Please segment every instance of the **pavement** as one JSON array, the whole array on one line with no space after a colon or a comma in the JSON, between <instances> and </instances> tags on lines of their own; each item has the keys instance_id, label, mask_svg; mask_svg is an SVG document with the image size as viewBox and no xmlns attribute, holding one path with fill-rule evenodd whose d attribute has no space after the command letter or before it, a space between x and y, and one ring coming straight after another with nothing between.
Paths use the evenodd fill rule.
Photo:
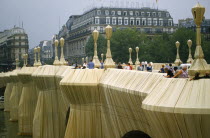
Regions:
<instances>
[{"instance_id":1,"label":"pavement","mask_svg":"<svg viewBox=\"0 0 210 138\"><path fill-rule=\"evenodd\" d=\"M20 136L16 135L18 134L18 122L10 122L9 120L10 116L9 118L9 112L5 112L2 110L0 110L0 138L32 138L32 136Z\"/></svg>"}]
</instances>

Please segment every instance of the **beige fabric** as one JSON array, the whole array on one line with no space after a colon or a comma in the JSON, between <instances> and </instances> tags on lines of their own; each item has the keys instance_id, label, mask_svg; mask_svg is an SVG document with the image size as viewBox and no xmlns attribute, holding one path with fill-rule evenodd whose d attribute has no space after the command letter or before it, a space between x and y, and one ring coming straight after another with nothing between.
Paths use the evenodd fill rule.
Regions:
<instances>
[{"instance_id":1,"label":"beige fabric","mask_svg":"<svg viewBox=\"0 0 210 138\"><path fill-rule=\"evenodd\" d=\"M169 138L185 137L194 138L201 137L205 138L210 137L210 131L209 133L210 123L210 95L209 91L210 87L210 79L202 79L198 80L190 81L186 79L163 79L160 83L156 89L143 101L142 107L147 115L148 121L152 129L153 137L171 137Z\"/></svg>"},{"instance_id":2,"label":"beige fabric","mask_svg":"<svg viewBox=\"0 0 210 138\"><path fill-rule=\"evenodd\" d=\"M17 77L17 72L19 72L19 68L18 70L14 70L10 75L11 79L13 83L12 94L11 92L10 101L10 121L18 121L18 113L19 103L22 91L22 84L19 80L18 75Z\"/></svg>"},{"instance_id":3,"label":"beige fabric","mask_svg":"<svg viewBox=\"0 0 210 138\"><path fill-rule=\"evenodd\" d=\"M33 78L39 90L39 94L33 122L33 138L61 138L64 136L65 128L65 119L64 115L65 107L62 103L63 101L61 95L57 93L58 89L56 83L56 79L55 74L59 71L60 67L59 66L55 66L45 65L47 66L38 67L38 69L32 75Z\"/></svg>"},{"instance_id":4,"label":"beige fabric","mask_svg":"<svg viewBox=\"0 0 210 138\"><path fill-rule=\"evenodd\" d=\"M12 72L9 72L5 73L3 78L1 79L3 79L5 84L7 84L6 87L4 95L4 111L10 111L10 97L12 92L13 84L12 79L11 81L10 73Z\"/></svg>"},{"instance_id":5,"label":"beige fabric","mask_svg":"<svg viewBox=\"0 0 210 138\"><path fill-rule=\"evenodd\" d=\"M147 133L151 133L149 125L143 111L140 107L143 100L157 85L163 78L162 74L158 74L145 72L123 70L113 69L108 69L104 74L102 70L96 70L76 70L72 76L73 77L64 77L60 84L63 92L66 94L71 104L70 105L71 109L67 129L65 134L65 138L90 138L94 137L101 138L120 138L126 133L132 130L139 130L143 131Z\"/></svg>"},{"instance_id":6,"label":"beige fabric","mask_svg":"<svg viewBox=\"0 0 210 138\"><path fill-rule=\"evenodd\" d=\"M64 77L64 79L60 82L62 90L69 99L70 103L70 114L68 123L65 135L65 138L86 138L93 137L91 138L97 137L97 138L101 137L101 124L99 96L100 96L99 90L98 88L99 80L104 71L105 70L93 69L76 69L73 75L69 75Z\"/></svg>"},{"instance_id":7,"label":"beige fabric","mask_svg":"<svg viewBox=\"0 0 210 138\"><path fill-rule=\"evenodd\" d=\"M5 87L7 83L7 82L4 81L6 73L0 73L0 88Z\"/></svg>"},{"instance_id":8,"label":"beige fabric","mask_svg":"<svg viewBox=\"0 0 210 138\"><path fill-rule=\"evenodd\" d=\"M31 74L38 68L36 67L23 67L18 74L18 76L20 80L23 84L22 94L20 99L19 106L19 111L18 115L19 119L18 120L19 130L19 134L24 135L28 135L32 134L33 119L38 96L36 91L36 87L34 82L32 80Z\"/></svg>"}]
</instances>

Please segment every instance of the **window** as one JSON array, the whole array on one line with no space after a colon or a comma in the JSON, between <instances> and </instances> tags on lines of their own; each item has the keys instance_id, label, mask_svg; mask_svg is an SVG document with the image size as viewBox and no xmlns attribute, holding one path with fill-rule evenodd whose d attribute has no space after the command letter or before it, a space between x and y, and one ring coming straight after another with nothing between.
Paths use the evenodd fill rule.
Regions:
<instances>
[{"instance_id":1,"label":"window","mask_svg":"<svg viewBox=\"0 0 210 138\"><path fill-rule=\"evenodd\" d=\"M153 17L156 17L156 13L154 12L152 13Z\"/></svg>"},{"instance_id":2,"label":"window","mask_svg":"<svg viewBox=\"0 0 210 138\"><path fill-rule=\"evenodd\" d=\"M103 33L103 27L100 27L100 32Z\"/></svg>"},{"instance_id":3,"label":"window","mask_svg":"<svg viewBox=\"0 0 210 138\"><path fill-rule=\"evenodd\" d=\"M153 25L156 26L157 26L157 19L155 17L153 20Z\"/></svg>"},{"instance_id":4,"label":"window","mask_svg":"<svg viewBox=\"0 0 210 138\"><path fill-rule=\"evenodd\" d=\"M110 17L106 17L106 24L110 24Z\"/></svg>"},{"instance_id":5,"label":"window","mask_svg":"<svg viewBox=\"0 0 210 138\"><path fill-rule=\"evenodd\" d=\"M152 24L151 18L148 18L148 26L151 26Z\"/></svg>"},{"instance_id":6,"label":"window","mask_svg":"<svg viewBox=\"0 0 210 138\"><path fill-rule=\"evenodd\" d=\"M141 16L144 16L146 14L143 12L141 12Z\"/></svg>"},{"instance_id":7,"label":"window","mask_svg":"<svg viewBox=\"0 0 210 138\"><path fill-rule=\"evenodd\" d=\"M94 30L97 30L97 27L94 27Z\"/></svg>"},{"instance_id":8,"label":"window","mask_svg":"<svg viewBox=\"0 0 210 138\"><path fill-rule=\"evenodd\" d=\"M122 18L118 18L118 25L122 25Z\"/></svg>"},{"instance_id":9,"label":"window","mask_svg":"<svg viewBox=\"0 0 210 138\"><path fill-rule=\"evenodd\" d=\"M163 19L159 19L159 25L162 26L163 26Z\"/></svg>"},{"instance_id":10,"label":"window","mask_svg":"<svg viewBox=\"0 0 210 138\"><path fill-rule=\"evenodd\" d=\"M169 13L166 13L166 17L169 17Z\"/></svg>"},{"instance_id":11,"label":"window","mask_svg":"<svg viewBox=\"0 0 210 138\"><path fill-rule=\"evenodd\" d=\"M133 11L130 11L129 13L132 17L133 15Z\"/></svg>"},{"instance_id":12,"label":"window","mask_svg":"<svg viewBox=\"0 0 210 138\"><path fill-rule=\"evenodd\" d=\"M161 17L161 12L158 12L158 16Z\"/></svg>"},{"instance_id":13,"label":"window","mask_svg":"<svg viewBox=\"0 0 210 138\"><path fill-rule=\"evenodd\" d=\"M95 19L95 24L100 24L99 19L97 16Z\"/></svg>"},{"instance_id":14,"label":"window","mask_svg":"<svg viewBox=\"0 0 210 138\"><path fill-rule=\"evenodd\" d=\"M109 11L107 9L105 12L105 15L109 15Z\"/></svg>"},{"instance_id":15,"label":"window","mask_svg":"<svg viewBox=\"0 0 210 138\"><path fill-rule=\"evenodd\" d=\"M121 11L118 11L117 14L120 15L121 15Z\"/></svg>"},{"instance_id":16,"label":"window","mask_svg":"<svg viewBox=\"0 0 210 138\"><path fill-rule=\"evenodd\" d=\"M19 53L21 53L21 48L19 48Z\"/></svg>"},{"instance_id":17,"label":"window","mask_svg":"<svg viewBox=\"0 0 210 138\"><path fill-rule=\"evenodd\" d=\"M112 11L111 14L113 17L115 15L115 11Z\"/></svg>"},{"instance_id":18,"label":"window","mask_svg":"<svg viewBox=\"0 0 210 138\"><path fill-rule=\"evenodd\" d=\"M97 10L97 15L101 15L101 11L99 10Z\"/></svg>"},{"instance_id":19,"label":"window","mask_svg":"<svg viewBox=\"0 0 210 138\"><path fill-rule=\"evenodd\" d=\"M127 11L124 11L123 14L125 16L127 16Z\"/></svg>"},{"instance_id":20,"label":"window","mask_svg":"<svg viewBox=\"0 0 210 138\"><path fill-rule=\"evenodd\" d=\"M150 12L147 12L147 16L150 17Z\"/></svg>"},{"instance_id":21,"label":"window","mask_svg":"<svg viewBox=\"0 0 210 138\"><path fill-rule=\"evenodd\" d=\"M128 19L126 17L124 20L124 25L128 25Z\"/></svg>"},{"instance_id":22,"label":"window","mask_svg":"<svg viewBox=\"0 0 210 138\"><path fill-rule=\"evenodd\" d=\"M134 25L134 19L132 17L130 20L130 25Z\"/></svg>"},{"instance_id":23,"label":"window","mask_svg":"<svg viewBox=\"0 0 210 138\"><path fill-rule=\"evenodd\" d=\"M136 25L140 25L140 19L136 19Z\"/></svg>"},{"instance_id":24,"label":"window","mask_svg":"<svg viewBox=\"0 0 210 138\"><path fill-rule=\"evenodd\" d=\"M112 24L115 25L116 25L116 18L112 18Z\"/></svg>"},{"instance_id":25,"label":"window","mask_svg":"<svg viewBox=\"0 0 210 138\"><path fill-rule=\"evenodd\" d=\"M142 20L142 25L145 26L146 26L146 19L144 17Z\"/></svg>"},{"instance_id":26,"label":"window","mask_svg":"<svg viewBox=\"0 0 210 138\"><path fill-rule=\"evenodd\" d=\"M172 20L169 20L168 22L168 26L172 26Z\"/></svg>"},{"instance_id":27,"label":"window","mask_svg":"<svg viewBox=\"0 0 210 138\"><path fill-rule=\"evenodd\" d=\"M137 10L135 13L136 16L139 16L139 12Z\"/></svg>"}]
</instances>

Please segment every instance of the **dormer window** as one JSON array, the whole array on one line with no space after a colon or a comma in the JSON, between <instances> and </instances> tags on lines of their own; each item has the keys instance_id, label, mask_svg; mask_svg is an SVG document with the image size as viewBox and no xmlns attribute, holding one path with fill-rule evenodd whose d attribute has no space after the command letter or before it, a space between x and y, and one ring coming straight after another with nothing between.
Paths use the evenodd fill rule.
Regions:
<instances>
[{"instance_id":1,"label":"dormer window","mask_svg":"<svg viewBox=\"0 0 210 138\"><path fill-rule=\"evenodd\" d=\"M166 17L169 17L169 13L166 13Z\"/></svg>"},{"instance_id":2,"label":"dormer window","mask_svg":"<svg viewBox=\"0 0 210 138\"><path fill-rule=\"evenodd\" d=\"M147 12L147 16L150 17L150 12Z\"/></svg>"},{"instance_id":3,"label":"dormer window","mask_svg":"<svg viewBox=\"0 0 210 138\"><path fill-rule=\"evenodd\" d=\"M101 11L99 10L97 10L97 15L101 15Z\"/></svg>"},{"instance_id":4,"label":"dormer window","mask_svg":"<svg viewBox=\"0 0 210 138\"><path fill-rule=\"evenodd\" d=\"M127 11L124 11L123 14L125 16L127 16Z\"/></svg>"},{"instance_id":5,"label":"dormer window","mask_svg":"<svg viewBox=\"0 0 210 138\"><path fill-rule=\"evenodd\" d=\"M105 12L105 15L109 15L109 11L107 9Z\"/></svg>"},{"instance_id":6,"label":"dormer window","mask_svg":"<svg viewBox=\"0 0 210 138\"><path fill-rule=\"evenodd\" d=\"M129 13L132 17L133 15L133 11L130 11Z\"/></svg>"},{"instance_id":7,"label":"dormer window","mask_svg":"<svg viewBox=\"0 0 210 138\"><path fill-rule=\"evenodd\" d=\"M113 17L115 15L115 11L112 11L111 14Z\"/></svg>"}]
</instances>

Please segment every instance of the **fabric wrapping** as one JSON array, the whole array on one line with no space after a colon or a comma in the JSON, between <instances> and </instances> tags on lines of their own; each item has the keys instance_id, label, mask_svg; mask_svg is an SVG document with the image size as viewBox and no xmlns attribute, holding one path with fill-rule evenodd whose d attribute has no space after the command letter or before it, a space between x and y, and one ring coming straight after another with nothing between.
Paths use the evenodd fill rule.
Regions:
<instances>
[{"instance_id":1,"label":"fabric wrapping","mask_svg":"<svg viewBox=\"0 0 210 138\"><path fill-rule=\"evenodd\" d=\"M4 111L10 111L10 98L12 91L13 87L13 83L7 83L4 95Z\"/></svg>"},{"instance_id":2,"label":"fabric wrapping","mask_svg":"<svg viewBox=\"0 0 210 138\"><path fill-rule=\"evenodd\" d=\"M105 70L93 69L84 69L82 70L75 70L75 72L71 75L65 76L60 83L62 91L63 91L70 102L70 112L68 124L66 129L65 138L96 138L100 138L102 135L101 124L100 109L101 110L100 106L100 102L99 95L100 95L98 86L99 82L100 79L104 71Z\"/></svg>"},{"instance_id":3,"label":"fabric wrapping","mask_svg":"<svg viewBox=\"0 0 210 138\"><path fill-rule=\"evenodd\" d=\"M18 121L18 113L19 103L22 91L22 83L20 82L14 82L13 85L12 92L10 98L10 121Z\"/></svg>"},{"instance_id":4,"label":"fabric wrapping","mask_svg":"<svg viewBox=\"0 0 210 138\"><path fill-rule=\"evenodd\" d=\"M147 115L148 121L152 129L153 137L166 137L175 138L179 137L194 138L206 138L210 137L210 131L209 133L210 123L210 100L209 102L210 95L209 91L210 87L210 79L203 79L190 81L186 79L164 79L155 90L151 92L151 93L143 102L142 107Z\"/></svg>"},{"instance_id":5,"label":"fabric wrapping","mask_svg":"<svg viewBox=\"0 0 210 138\"><path fill-rule=\"evenodd\" d=\"M34 82L32 79L31 74L38 68L36 67L23 67L18 74L18 76L20 80L23 84L23 87L21 96L19 104L19 114L18 112L19 117L18 122L19 130L19 134L22 135L32 135L32 133L33 119L36 106L37 100L38 94L37 96L36 87Z\"/></svg>"},{"instance_id":6,"label":"fabric wrapping","mask_svg":"<svg viewBox=\"0 0 210 138\"><path fill-rule=\"evenodd\" d=\"M32 75L34 81L35 79L35 82L39 90L39 92L37 104L35 111L33 122L33 138L62 138L64 137L65 129L65 117L64 115L65 107L62 102L63 102L61 94L58 94L58 89L56 83L56 76L55 76L58 71L60 67L58 66L53 66L45 65L47 66L38 67L38 69Z\"/></svg>"},{"instance_id":7,"label":"fabric wrapping","mask_svg":"<svg viewBox=\"0 0 210 138\"><path fill-rule=\"evenodd\" d=\"M75 70L74 74L70 76L66 76L62 79L60 83L62 90L71 103L70 106L71 107L68 125L65 134L65 138L80 138L84 137L89 138L94 138L92 137L101 138L113 137L119 138L128 132L134 130L139 130L149 134L151 134L151 129L144 112L141 108L141 104L144 99L158 84L163 78L162 74L134 71L123 70L113 69L108 69L104 74L103 70L98 70Z\"/></svg>"},{"instance_id":8,"label":"fabric wrapping","mask_svg":"<svg viewBox=\"0 0 210 138\"><path fill-rule=\"evenodd\" d=\"M18 113L19 103L22 91L22 84L19 79L17 75L17 73L21 70L17 69L15 70L13 70L10 74L11 81L13 82L13 86L12 91L10 98L10 121L18 121Z\"/></svg>"}]
</instances>

